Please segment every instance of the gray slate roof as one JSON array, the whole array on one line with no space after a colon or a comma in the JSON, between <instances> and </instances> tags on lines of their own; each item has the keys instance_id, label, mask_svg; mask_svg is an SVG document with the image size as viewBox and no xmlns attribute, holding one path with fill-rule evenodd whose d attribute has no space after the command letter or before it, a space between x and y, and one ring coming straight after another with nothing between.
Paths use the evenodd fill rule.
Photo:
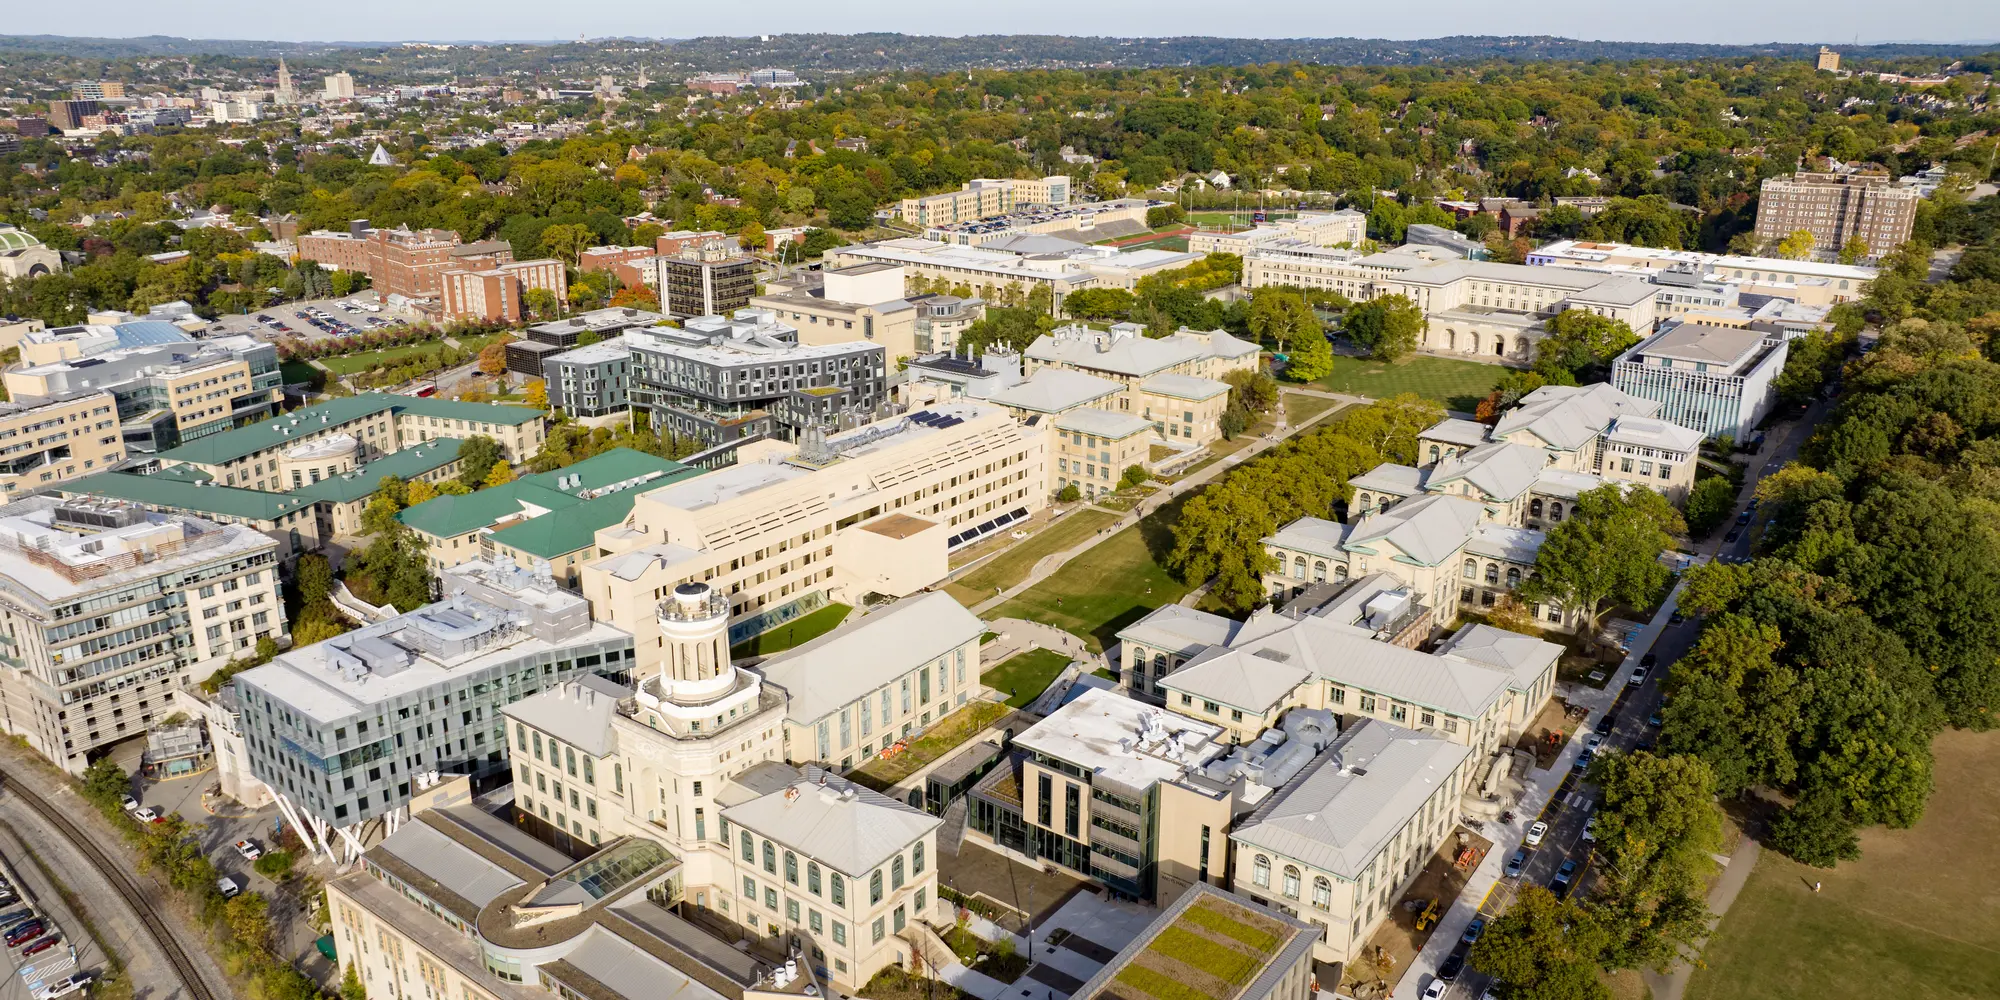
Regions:
<instances>
[{"instance_id":1,"label":"gray slate roof","mask_svg":"<svg viewBox=\"0 0 2000 1000\"><path fill-rule=\"evenodd\" d=\"M1339 557L1352 530L1350 525L1321 518L1301 517L1283 526L1272 536L1264 540L1268 544L1320 555Z\"/></svg>"},{"instance_id":2,"label":"gray slate roof","mask_svg":"<svg viewBox=\"0 0 2000 1000\"><path fill-rule=\"evenodd\" d=\"M1343 546L1349 550L1371 547L1377 541L1387 541L1409 558L1434 567L1449 558L1465 543L1481 520L1484 505L1468 498L1439 494L1428 494L1402 502L1387 510L1368 514L1352 527Z\"/></svg>"},{"instance_id":3,"label":"gray slate roof","mask_svg":"<svg viewBox=\"0 0 2000 1000\"><path fill-rule=\"evenodd\" d=\"M851 618L834 630L762 662L757 668L768 680L784 688L790 696L786 716L799 724L811 723L968 642L975 642L984 631L984 624L950 596L940 591L910 596L857 619Z\"/></svg>"},{"instance_id":4,"label":"gray slate roof","mask_svg":"<svg viewBox=\"0 0 2000 1000\"><path fill-rule=\"evenodd\" d=\"M992 394L990 401L1003 405L1047 413L1059 413L1091 403L1122 391L1124 387L1119 383L1078 371L1065 369L1043 368L1023 380Z\"/></svg>"},{"instance_id":5,"label":"gray slate roof","mask_svg":"<svg viewBox=\"0 0 2000 1000\"><path fill-rule=\"evenodd\" d=\"M476 907L482 907L508 889L523 884L523 880L496 864L492 863L425 822L405 822L377 847L460 896Z\"/></svg>"},{"instance_id":6,"label":"gray slate roof","mask_svg":"<svg viewBox=\"0 0 2000 1000\"><path fill-rule=\"evenodd\" d=\"M1389 493L1404 497L1413 496L1423 491L1426 472L1422 469L1391 463L1384 463L1348 481L1357 490L1369 490Z\"/></svg>"},{"instance_id":7,"label":"gray slate roof","mask_svg":"<svg viewBox=\"0 0 2000 1000\"><path fill-rule=\"evenodd\" d=\"M1509 672L1512 678L1510 686L1516 689L1526 689L1562 654L1562 647L1527 635L1480 624L1467 624L1459 629L1437 652L1442 655L1482 664Z\"/></svg>"},{"instance_id":8,"label":"gray slate roof","mask_svg":"<svg viewBox=\"0 0 2000 1000\"><path fill-rule=\"evenodd\" d=\"M836 870L857 878L865 875L940 825L942 820L813 766L786 788L722 810L726 820L792 848Z\"/></svg>"},{"instance_id":9,"label":"gray slate roof","mask_svg":"<svg viewBox=\"0 0 2000 1000\"><path fill-rule=\"evenodd\" d=\"M1489 429L1488 425L1476 421L1457 418L1447 418L1421 432L1420 439L1434 439L1469 446L1475 446L1486 442Z\"/></svg>"},{"instance_id":10,"label":"gray slate roof","mask_svg":"<svg viewBox=\"0 0 2000 1000\"><path fill-rule=\"evenodd\" d=\"M1606 429L1616 417L1626 414L1650 416L1660 408L1659 403L1630 396L1605 382L1585 387L1563 386L1544 386L1522 397L1517 406L1504 413L1494 427L1491 435L1495 440L1504 439L1518 431L1527 430L1551 447L1564 450L1576 450Z\"/></svg>"},{"instance_id":11,"label":"gray slate roof","mask_svg":"<svg viewBox=\"0 0 2000 1000\"><path fill-rule=\"evenodd\" d=\"M1477 446L1442 460L1432 468L1424 486L1430 491L1441 491L1460 481L1468 483L1488 497L1500 500L1512 500L1526 491L1548 463L1546 451L1535 447L1497 441Z\"/></svg>"},{"instance_id":12,"label":"gray slate roof","mask_svg":"<svg viewBox=\"0 0 2000 1000\"><path fill-rule=\"evenodd\" d=\"M611 721L620 700L632 696L634 692L606 678L591 675L563 683L552 689L502 707L504 714L597 757L604 757L616 748Z\"/></svg>"},{"instance_id":13,"label":"gray slate roof","mask_svg":"<svg viewBox=\"0 0 2000 1000\"><path fill-rule=\"evenodd\" d=\"M1141 619L1117 633L1117 638L1124 642L1166 650L1175 650L1190 655L1207 646L1227 643L1236 633L1240 623L1225 617L1175 604L1166 604L1154 610Z\"/></svg>"},{"instance_id":14,"label":"gray slate roof","mask_svg":"<svg viewBox=\"0 0 2000 1000\"><path fill-rule=\"evenodd\" d=\"M1353 725L1311 764L1303 776L1271 797L1231 834L1231 839L1353 880L1472 752L1465 746L1371 719Z\"/></svg>"}]
</instances>

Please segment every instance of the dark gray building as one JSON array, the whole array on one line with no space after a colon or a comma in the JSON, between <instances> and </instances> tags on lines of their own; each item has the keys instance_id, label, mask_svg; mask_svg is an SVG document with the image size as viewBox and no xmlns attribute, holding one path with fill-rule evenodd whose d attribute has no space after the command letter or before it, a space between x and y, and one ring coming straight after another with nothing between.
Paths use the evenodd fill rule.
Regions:
<instances>
[{"instance_id":1,"label":"dark gray building","mask_svg":"<svg viewBox=\"0 0 2000 1000\"><path fill-rule=\"evenodd\" d=\"M567 318L530 326L524 333L524 339L510 342L506 348L507 370L533 379L545 377L546 359L578 347L587 334L594 335L593 343L612 339L628 329L649 326L665 318L662 314L633 308L605 308L577 314ZM553 403L555 394L551 386L550 397Z\"/></svg>"},{"instance_id":2,"label":"dark gray building","mask_svg":"<svg viewBox=\"0 0 2000 1000\"><path fill-rule=\"evenodd\" d=\"M813 346L799 345L796 328L778 321L770 310L740 309L732 316L701 316L688 319L682 329L655 327L631 331L623 338L633 357L629 390L632 408L648 414L652 428L717 445L763 432L791 439L803 426L839 427L844 419L879 413L888 404L884 349L866 341Z\"/></svg>"},{"instance_id":3,"label":"dark gray building","mask_svg":"<svg viewBox=\"0 0 2000 1000\"><path fill-rule=\"evenodd\" d=\"M629 408L632 354L621 334L619 338L550 355L542 360L549 405L574 417L592 417L625 411Z\"/></svg>"}]
</instances>

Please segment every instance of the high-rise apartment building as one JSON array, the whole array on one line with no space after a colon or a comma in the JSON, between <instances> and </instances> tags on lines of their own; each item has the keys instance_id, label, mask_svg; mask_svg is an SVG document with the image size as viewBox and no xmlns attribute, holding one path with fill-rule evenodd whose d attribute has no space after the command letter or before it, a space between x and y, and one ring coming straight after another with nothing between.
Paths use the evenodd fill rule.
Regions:
<instances>
[{"instance_id":1,"label":"high-rise apartment building","mask_svg":"<svg viewBox=\"0 0 2000 1000\"><path fill-rule=\"evenodd\" d=\"M1813 234L1815 254L1829 258L1839 253L1852 239L1866 244L1868 257L1882 257L1910 238L1919 193L1896 185L1886 173L1799 173L1785 177L1772 177L1762 183L1755 228L1756 239L1765 244L1774 244L1801 230Z\"/></svg>"},{"instance_id":2,"label":"high-rise apartment building","mask_svg":"<svg viewBox=\"0 0 2000 1000\"><path fill-rule=\"evenodd\" d=\"M678 254L655 257L650 263L651 283L658 295L661 311L676 318L728 314L748 305L756 290L757 261L739 253L728 239L710 239L685 246Z\"/></svg>"},{"instance_id":3,"label":"high-rise apartment building","mask_svg":"<svg viewBox=\"0 0 2000 1000\"><path fill-rule=\"evenodd\" d=\"M1821 46L1817 56L1816 69L1823 71L1839 72L1841 58L1840 53L1825 46Z\"/></svg>"},{"instance_id":4,"label":"high-rise apartment building","mask_svg":"<svg viewBox=\"0 0 2000 1000\"><path fill-rule=\"evenodd\" d=\"M154 513L121 502L34 496L0 508L0 664L0 726L73 774L82 772L92 751L143 734L151 723L174 712L174 691L202 680L231 659L246 655L259 639L284 640L289 636L277 572L278 542L254 530L186 516Z\"/></svg>"},{"instance_id":5,"label":"high-rise apartment building","mask_svg":"<svg viewBox=\"0 0 2000 1000\"><path fill-rule=\"evenodd\" d=\"M116 401L109 392L92 391L47 398L41 401L0 403L0 496L29 492L52 483L109 470L127 457L120 435Z\"/></svg>"},{"instance_id":6,"label":"high-rise apartment building","mask_svg":"<svg viewBox=\"0 0 2000 1000\"><path fill-rule=\"evenodd\" d=\"M78 100L56 100L50 102L49 122L54 128L67 131L83 128L83 118L100 113L98 100Z\"/></svg>"},{"instance_id":7,"label":"high-rise apartment building","mask_svg":"<svg viewBox=\"0 0 2000 1000\"><path fill-rule=\"evenodd\" d=\"M482 271L513 262L512 246L504 241L492 240L465 243L451 230L374 229L364 220L354 220L347 232L315 231L298 237L299 256L326 266L368 274L375 289L383 295L401 295L413 299L432 298L440 295L443 273L448 270Z\"/></svg>"},{"instance_id":8,"label":"high-rise apartment building","mask_svg":"<svg viewBox=\"0 0 2000 1000\"><path fill-rule=\"evenodd\" d=\"M352 100L355 96L353 77L348 73L344 71L324 77L324 97L329 100Z\"/></svg>"},{"instance_id":9,"label":"high-rise apartment building","mask_svg":"<svg viewBox=\"0 0 2000 1000\"><path fill-rule=\"evenodd\" d=\"M776 431L791 439L804 427L838 428L841 416L873 414L886 400L884 348L862 340L812 346L800 344L799 331L763 309L742 309L732 317L704 316L687 319L682 328L654 327L628 331L623 338L631 359L631 398L648 415L653 429L717 444L748 435ZM565 386L566 399L575 390ZM554 400L554 371L550 383Z\"/></svg>"}]
</instances>

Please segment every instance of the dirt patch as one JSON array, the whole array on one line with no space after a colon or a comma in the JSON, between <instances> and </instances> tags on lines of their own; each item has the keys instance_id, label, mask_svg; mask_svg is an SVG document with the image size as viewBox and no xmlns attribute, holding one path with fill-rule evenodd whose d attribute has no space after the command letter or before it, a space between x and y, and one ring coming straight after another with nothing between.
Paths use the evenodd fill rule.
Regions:
<instances>
[{"instance_id":1,"label":"dirt patch","mask_svg":"<svg viewBox=\"0 0 2000 1000\"><path fill-rule=\"evenodd\" d=\"M1434 919L1421 931L1416 930L1416 920L1430 902L1435 901L1437 915L1447 912L1467 884L1470 875L1491 848L1493 842L1461 826L1428 861L1405 894L1395 904L1389 921L1381 926L1345 970L1343 981L1350 994L1357 997L1386 996L1404 970L1425 945L1437 927ZM1457 864L1465 848L1473 852L1462 867ZM1408 905L1420 901L1424 906Z\"/></svg>"},{"instance_id":2,"label":"dirt patch","mask_svg":"<svg viewBox=\"0 0 2000 1000\"><path fill-rule=\"evenodd\" d=\"M1518 748L1535 754L1537 770L1545 770L1554 766L1566 741L1574 734L1583 720L1571 718L1567 715L1567 705L1559 698L1548 700L1538 716L1524 730L1517 744Z\"/></svg>"}]
</instances>

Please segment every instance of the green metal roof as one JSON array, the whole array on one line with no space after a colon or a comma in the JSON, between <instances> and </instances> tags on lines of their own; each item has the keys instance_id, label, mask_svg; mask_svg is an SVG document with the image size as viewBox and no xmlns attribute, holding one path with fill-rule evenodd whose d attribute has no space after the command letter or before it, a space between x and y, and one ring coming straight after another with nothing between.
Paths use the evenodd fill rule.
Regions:
<instances>
[{"instance_id":1,"label":"green metal roof","mask_svg":"<svg viewBox=\"0 0 2000 1000\"><path fill-rule=\"evenodd\" d=\"M151 474L150 478L179 482L207 482L213 479L212 475L196 467L187 465L178 465L165 468L155 473Z\"/></svg>"},{"instance_id":2,"label":"green metal roof","mask_svg":"<svg viewBox=\"0 0 2000 1000\"><path fill-rule=\"evenodd\" d=\"M10 251L27 249L42 246L42 241L26 231L10 227L0 226L0 251Z\"/></svg>"},{"instance_id":3,"label":"green metal roof","mask_svg":"<svg viewBox=\"0 0 2000 1000\"><path fill-rule=\"evenodd\" d=\"M399 520L414 529L435 537L454 537L488 526L503 517L521 512L526 504L552 511L573 507L582 501L570 495L532 483L516 481L501 486L486 488L464 496L442 496L406 509L397 515Z\"/></svg>"},{"instance_id":4,"label":"green metal roof","mask_svg":"<svg viewBox=\"0 0 2000 1000\"><path fill-rule=\"evenodd\" d=\"M407 480L437 469L457 460L461 442L457 439L440 438L433 441L408 447L361 466L349 473L292 490L289 495L336 503L352 502L365 498L376 491L382 478L389 476Z\"/></svg>"},{"instance_id":5,"label":"green metal roof","mask_svg":"<svg viewBox=\"0 0 2000 1000\"><path fill-rule=\"evenodd\" d=\"M487 488L466 496L437 498L404 510L397 516L407 525L434 537L456 537L491 525L494 521L533 506L549 512L493 533L495 541L544 558L554 558L590 546L596 531L623 519L640 493L700 474L701 470L631 449L618 448L552 472L527 475L505 485ZM655 473L660 474L642 485L589 499L580 498L579 494ZM581 480L563 490L555 486L573 476Z\"/></svg>"},{"instance_id":6,"label":"green metal roof","mask_svg":"<svg viewBox=\"0 0 2000 1000\"><path fill-rule=\"evenodd\" d=\"M202 485L173 477L148 476L111 472L57 484L56 489L66 494L107 497L178 510L268 521L312 505L311 498L222 486Z\"/></svg>"},{"instance_id":7,"label":"green metal roof","mask_svg":"<svg viewBox=\"0 0 2000 1000\"><path fill-rule=\"evenodd\" d=\"M203 437L159 454L161 461L219 465L296 440L297 433L311 433L314 428L347 423L389 410L425 416L517 426L545 415L545 411L524 407L466 403L379 393L365 393L337 398L238 429Z\"/></svg>"}]
</instances>

